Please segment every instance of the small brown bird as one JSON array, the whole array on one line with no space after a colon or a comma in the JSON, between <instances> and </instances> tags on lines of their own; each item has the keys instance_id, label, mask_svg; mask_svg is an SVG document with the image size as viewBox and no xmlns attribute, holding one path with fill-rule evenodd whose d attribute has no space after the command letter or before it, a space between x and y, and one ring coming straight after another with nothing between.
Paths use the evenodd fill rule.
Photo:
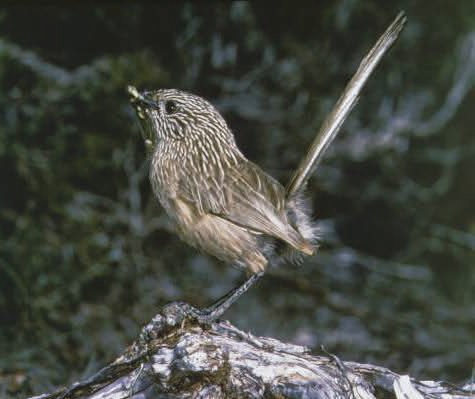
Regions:
<instances>
[{"instance_id":1,"label":"small brown bird","mask_svg":"<svg viewBox=\"0 0 475 399\"><path fill-rule=\"evenodd\" d=\"M241 295L262 276L268 265L290 257L294 254L313 255L316 249L316 228L310 217L310 209L307 205L302 192L308 179L325 150L336 135L342 123L357 101L360 90L383 54L395 40L405 20L404 16L400 14L364 60L320 132L287 189L244 156L237 146L232 132L219 112L206 100L198 96L175 89L163 89L139 93L135 87L129 86L130 99L137 112L143 128L145 143L151 155L150 180L155 194L175 225L178 235L189 244L224 261L242 267L252 274L241 286L233 290L207 309L191 309L192 316L201 321L210 321L219 316Z\"/></svg>"}]
</instances>

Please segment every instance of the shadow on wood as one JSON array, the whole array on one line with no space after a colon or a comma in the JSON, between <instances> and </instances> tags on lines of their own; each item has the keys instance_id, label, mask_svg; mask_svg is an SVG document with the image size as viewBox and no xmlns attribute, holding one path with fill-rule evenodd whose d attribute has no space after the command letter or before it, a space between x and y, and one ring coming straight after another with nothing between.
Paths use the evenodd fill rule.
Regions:
<instances>
[{"instance_id":1,"label":"shadow on wood","mask_svg":"<svg viewBox=\"0 0 475 399\"><path fill-rule=\"evenodd\" d=\"M263 398L446 398L475 398L475 385L460 388L446 383L414 380L406 376L402 376L382 367L343 361L331 354L317 356L304 347L290 344L266 337L255 337L239 330L227 321L216 321L209 324L200 324L188 317L190 305L182 302L173 302L162 309L142 331L138 339L115 361L87 380L56 392L35 397L35 399L72 398L97 398L108 399L131 398L225 398L230 397Z\"/></svg>"}]
</instances>

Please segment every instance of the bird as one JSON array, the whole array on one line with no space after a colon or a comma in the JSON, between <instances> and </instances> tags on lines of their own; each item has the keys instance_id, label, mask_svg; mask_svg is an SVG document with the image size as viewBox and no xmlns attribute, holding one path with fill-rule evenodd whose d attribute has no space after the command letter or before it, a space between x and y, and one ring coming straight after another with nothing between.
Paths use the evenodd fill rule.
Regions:
<instances>
[{"instance_id":1,"label":"bird","mask_svg":"<svg viewBox=\"0 0 475 399\"><path fill-rule=\"evenodd\" d=\"M358 100L361 89L382 56L395 40L405 21L404 13L400 13L363 61L321 129L293 177L286 187L245 156L237 146L233 132L221 114L209 101L195 94L176 89L163 89L139 91L133 86L128 86L130 101L135 110L141 125L146 149L150 157L149 177L154 194L174 224L177 234L188 244L225 262L246 270L249 276L242 284L229 292L209 307L202 309L188 307L190 315L201 322L209 322L221 316L225 310L262 277L270 265L315 254L318 247L318 230L304 192L307 182L324 153L337 134L343 122Z\"/></svg>"}]
</instances>

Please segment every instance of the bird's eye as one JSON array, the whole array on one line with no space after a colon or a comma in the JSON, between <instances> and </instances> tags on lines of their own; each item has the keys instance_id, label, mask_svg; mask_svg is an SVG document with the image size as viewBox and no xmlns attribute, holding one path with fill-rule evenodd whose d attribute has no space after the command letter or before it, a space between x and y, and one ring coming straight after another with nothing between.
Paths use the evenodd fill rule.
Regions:
<instances>
[{"instance_id":1,"label":"bird's eye","mask_svg":"<svg viewBox=\"0 0 475 399\"><path fill-rule=\"evenodd\" d=\"M167 100L165 104L165 110L167 114L171 114L175 113L178 109L178 108L175 102L170 100Z\"/></svg>"}]
</instances>

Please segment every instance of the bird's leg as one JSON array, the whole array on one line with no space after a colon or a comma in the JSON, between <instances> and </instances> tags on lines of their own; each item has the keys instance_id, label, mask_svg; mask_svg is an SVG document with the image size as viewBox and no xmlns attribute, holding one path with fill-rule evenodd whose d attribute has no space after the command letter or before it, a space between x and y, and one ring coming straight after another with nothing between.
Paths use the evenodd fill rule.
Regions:
<instances>
[{"instance_id":1,"label":"bird's leg","mask_svg":"<svg viewBox=\"0 0 475 399\"><path fill-rule=\"evenodd\" d=\"M193 308L189 309L189 315L203 323L208 323L213 321L220 316L242 295L264 275L264 272L259 272L253 274L239 286L230 291L211 305L203 309Z\"/></svg>"}]
</instances>

